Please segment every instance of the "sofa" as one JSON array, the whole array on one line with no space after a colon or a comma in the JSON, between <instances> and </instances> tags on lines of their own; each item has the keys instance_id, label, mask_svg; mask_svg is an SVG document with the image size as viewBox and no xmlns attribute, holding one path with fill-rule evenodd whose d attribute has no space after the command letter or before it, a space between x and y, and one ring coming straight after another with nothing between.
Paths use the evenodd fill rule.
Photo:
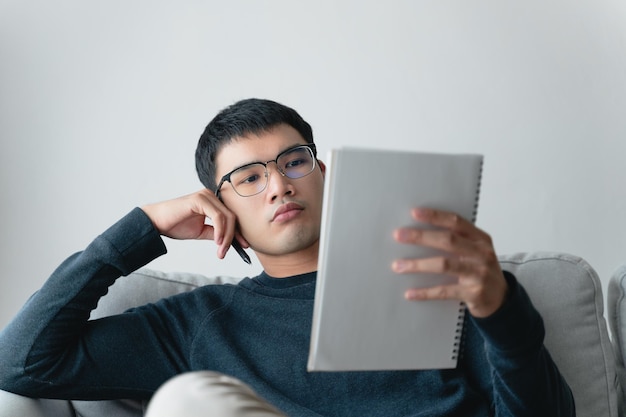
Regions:
<instances>
[{"instance_id":1,"label":"sofa","mask_svg":"<svg viewBox=\"0 0 626 417\"><path fill-rule=\"evenodd\" d=\"M624 398L626 402L626 370L625 366L626 352L626 263L616 270L610 279L607 296L608 310L608 319L613 340L613 346L615 351L616 367L619 379L624 392ZM623 416L626 416L626 409L622 409Z\"/></svg>"},{"instance_id":2,"label":"sofa","mask_svg":"<svg viewBox=\"0 0 626 417\"><path fill-rule=\"evenodd\" d=\"M623 359L626 354L626 268L621 269L612 279L608 298L609 314L614 341L609 338L607 321L604 314L604 301L601 283L595 271L584 259L570 254L550 252L513 253L500 257L501 267L516 275L543 316L546 328L546 345L573 391L579 417L616 417L624 415L622 387L626 382L619 379L625 375ZM117 280L92 313L92 318L118 313L132 307L150 302L204 285L219 285L237 280L229 277L209 277L186 273L165 273L144 268ZM127 400L105 401L71 401L27 398L0 390L0 417L136 417L144 415L146 404L138 401Z\"/></svg>"}]
</instances>

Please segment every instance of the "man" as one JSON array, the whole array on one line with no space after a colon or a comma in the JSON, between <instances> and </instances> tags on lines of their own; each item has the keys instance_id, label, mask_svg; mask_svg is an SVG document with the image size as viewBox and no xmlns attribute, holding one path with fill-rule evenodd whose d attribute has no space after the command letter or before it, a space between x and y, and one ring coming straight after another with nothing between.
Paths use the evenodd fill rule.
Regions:
<instances>
[{"instance_id":1,"label":"man","mask_svg":"<svg viewBox=\"0 0 626 417\"><path fill-rule=\"evenodd\" d=\"M328 416L574 416L572 394L543 345L543 322L512 274L501 271L489 235L455 214L417 207L411 213L415 219L437 227L432 230L405 229L390 231L400 243L428 246L446 251L447 256L396 262L389 266L399 273L440 273L459 277L454 285L406 291L404 302L451 298L465 301L470 316L465 325L462 356L455 370L308 373L306 368L315 285L325 165L317 159L310 126L293 109L268 100L249 99L226 108L209 123L198 144L195 163L205 189L184 197L135 209L86 247L63 263L0 336L0 388L29 396L87 399L126 398L149 399L163 383L175 384L164 402L158 394L153 402L168 405L179 393L187 393L170 415L192 415L187 406L208 416L215 402L229 409L252 407L252 415ZM254 250L265 271L257 277L244 279L237 285L209 286L102 320L88 321L89 312L117 277L137 269L166 252L160 235L181 239L214 239L218 258L223 258L233 243ZM211 393L193 394L198 386L211 387Z\"/></svg>"}]
</instances>

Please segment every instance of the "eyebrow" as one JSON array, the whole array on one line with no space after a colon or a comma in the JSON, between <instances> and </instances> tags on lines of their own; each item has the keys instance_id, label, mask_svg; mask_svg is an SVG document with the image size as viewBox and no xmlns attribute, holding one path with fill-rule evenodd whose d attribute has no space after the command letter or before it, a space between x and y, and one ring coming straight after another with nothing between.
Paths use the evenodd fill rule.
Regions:
<instances>
[{"instance_id":1,"label":"eyebrow","mask_svg":"<svg viewBox=\"0 0 626 417\"><path fill-rule=\"evenodd\" d=\"M255 160L257 161L252 161L238 166L227 172L225 175L234 171L240 168L250 165L258 163L264 164L268 162L268 161ZM274 159L268 160L272 161L276 159L276 157L284 152L297 147L301 146L305 146L308 144L295 144L288 146L283 149L276 154Z\"/></svg>"}]
</instances>

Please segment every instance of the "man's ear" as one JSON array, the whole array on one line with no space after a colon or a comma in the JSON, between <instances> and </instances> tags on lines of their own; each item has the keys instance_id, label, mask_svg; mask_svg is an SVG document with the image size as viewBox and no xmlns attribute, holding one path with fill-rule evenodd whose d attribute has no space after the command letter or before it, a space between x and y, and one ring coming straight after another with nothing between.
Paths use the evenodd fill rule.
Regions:
<instances>
[{"instance_id":1,"label":"man's ear","mask_svg":"<svg viewBox=\"0 0 626 417\"><path fill-rule=\"evenodd\" d=\"M325 175L326 167L325 163L322 161L318 159L317 162L320 168L323 175Z\"/></svg>"}]
</instances>

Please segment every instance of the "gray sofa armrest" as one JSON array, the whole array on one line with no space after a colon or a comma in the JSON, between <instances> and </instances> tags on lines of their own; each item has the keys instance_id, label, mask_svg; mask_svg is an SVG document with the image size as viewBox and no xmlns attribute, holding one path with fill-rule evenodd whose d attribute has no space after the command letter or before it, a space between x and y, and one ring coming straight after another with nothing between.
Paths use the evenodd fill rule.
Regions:
<instances>
[{"instance_id":1,"label":"gray sofa armrest","mask_svg":"<svg viewBox=\"0 0 626 417\"><path fill-rule=\"evenodd\" d=\"M607 322L604 315L604 301L601 282L594 269L582 258L564 253L544 252L514 254L500 257L501 268L512 272L527 291L533 303L544 319L546 331L545 345L571 388L575 399L577 415L584 417L620 417L619 404L620 387L616 371L616 361L608 333Z\"/></svg>"}]
</instances>

